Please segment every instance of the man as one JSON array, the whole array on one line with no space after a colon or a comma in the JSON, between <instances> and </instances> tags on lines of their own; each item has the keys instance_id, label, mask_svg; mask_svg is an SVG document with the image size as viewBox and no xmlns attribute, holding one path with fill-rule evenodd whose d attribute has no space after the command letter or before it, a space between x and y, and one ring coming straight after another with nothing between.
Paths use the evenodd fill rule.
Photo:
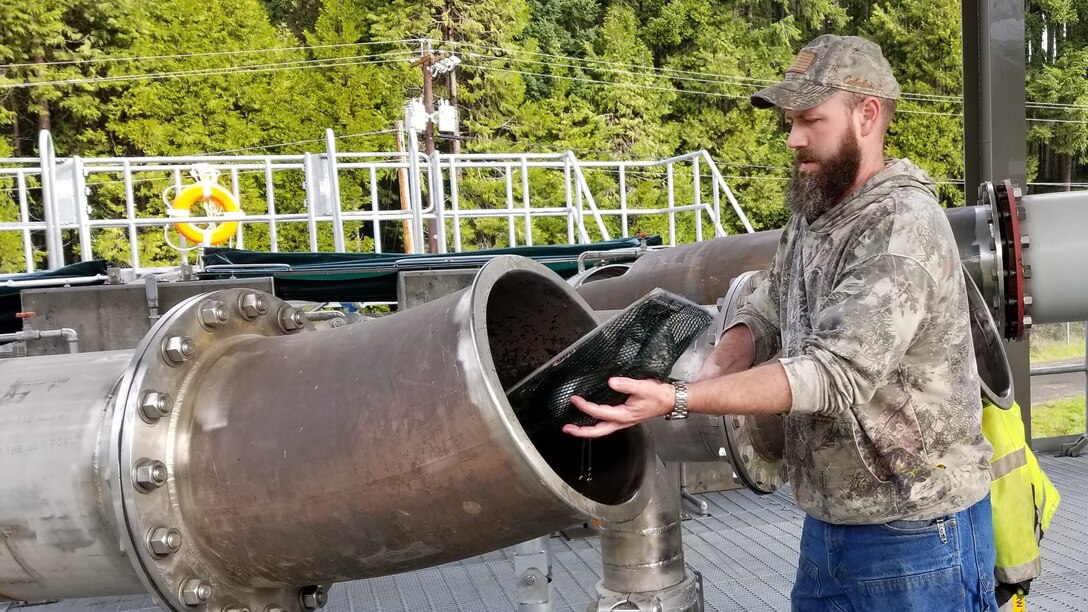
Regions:
<instances>
[{"instance_id":1,"label":"man","mask_svg":"<svg viewBox=\"0 0 1088 612\"><path fill-rule=\"evenodd\" d=\"M862 38L824 35L800 51L782 82L752 95L754 106L780 108L791 125L787 142L796 160L786 199L792 212L766 281L752 294L692 384L613 378L611 387L630 396L622 406L603 406L572 396L574 405L602 421L590 427L564 426L564 432L594 438L662 415L681 416L684 410L717 414L783 413L790 480L797 503L806 512L797 577L791 596L794 610L996 610L988 463L992 450L980 431L981 407L964 285L953 234L936 198L932 180L909 160L884 160L884 136L901 92L880 47Z\"/></svg>"}]
</instances>

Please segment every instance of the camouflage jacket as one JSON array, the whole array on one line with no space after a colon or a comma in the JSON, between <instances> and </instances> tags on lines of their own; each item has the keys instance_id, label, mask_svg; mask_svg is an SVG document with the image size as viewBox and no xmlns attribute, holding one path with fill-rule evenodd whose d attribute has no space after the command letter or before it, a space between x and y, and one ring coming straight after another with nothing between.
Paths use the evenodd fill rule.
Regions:
<instances>
[{"instance_id":1,"label":"camouflage jacket","mask_svg":"<svg viewBox=\"0 0 1088 612\"><path fill-rule=\"evenodd\" d=\"M909 160L890 160L881 172L811 224L795 215L784 231L767 280L755 290L735 319L753 330L757 364L779 353L792 391L793 405L785 417L786 461L797 504L809 514L824 521L843 524L875 524L904 518L924 520L954 513L982 499L989 491L988 461L993 450L981 433L981 405L965 290L956 244L948 221L936 201L932 180Z\"/></svg>"}]
</instances>

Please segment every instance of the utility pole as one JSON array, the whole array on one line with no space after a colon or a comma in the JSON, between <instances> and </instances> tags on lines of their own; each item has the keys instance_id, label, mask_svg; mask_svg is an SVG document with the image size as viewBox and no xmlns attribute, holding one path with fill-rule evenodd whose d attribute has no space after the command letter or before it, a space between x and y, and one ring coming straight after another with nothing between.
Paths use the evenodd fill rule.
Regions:
<instances>
[{"instance_id":1,"label":"utility pole","mask_svg":"<svg viewBox=\"0 0 1088 612\"><path fill-rule=\"evenodd\" d=\"M430 39L424 40L420 58L414 61L411 65L420 67L422 71L423 85L423 102L425 111L429 117L434 111L433 102L431 65L436 62L439 58L431 53ZM424 139L425 151L429 161L435 150L433 121L428 120L424 132ZM435 219L428 219L428 253L437 253L437 224Z\"/></svg>"},{"instance_id":2,"label":"utility pole","mask_svg":"<svg viewBox=\"0 0 1088 612\"><path fill-rule=\"evenodd\" d=\"M426 113L430 116L434 111L432 85L432 76L430 67L438 58L431 54L430 40L426 40L423 44L422 62L419 64L422 70L423 82L423 102ZM433 122L428 120L425 131L425 152L429 155L433 153L435 149Z\"/></svg>"},{"instance_id":3,"label":"utility pole","mask_svg":"<svg viewBox=\"0 0 1088 612\"><path fill-rule=\"evenodd\" d=\"M400 167L397 171L401 211L409 211L408 175L406 168ZM409 219L405 219L402 223L403 238L405 253L414 253L414 244L412 232L410 228L411 224ZM395 123L395 139L397 152L400 153L404 151L404 122L398 119Z\"/></svg>"},{"instance_id":4,"label":"utility pole","mask_svg":"<svg viewBox=\"0 0 1088 612\"><path fill-rule=\"evenodd\" d=\"M455 64L451 64L447 73L447 82L449 98L449 104L456 109L458 97L457 90L457 82ZM449 19L443 20L442 30L443 40L447 48L455 48L453 28ZM450 141L450 153L455 155L461 152L459 121L457 122L452 133L453 138ZM453 0L446 0L446 10L448 16L454 14Z\"/></svg>"}]
</instances>

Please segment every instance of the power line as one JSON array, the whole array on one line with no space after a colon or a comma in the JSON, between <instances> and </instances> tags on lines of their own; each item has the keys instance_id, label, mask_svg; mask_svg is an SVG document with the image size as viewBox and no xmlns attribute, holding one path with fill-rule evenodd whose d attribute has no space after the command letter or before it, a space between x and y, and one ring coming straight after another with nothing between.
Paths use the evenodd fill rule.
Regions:
<instances>
[{"instance_id":1,"label":"power line","mask_svg":"<svg viewBox=\"0 0 1088 612\"><path fill-rule=\"evenodd\" d=\"M445 44L497 51L509 54L517 54L558 59L589 64L639 69L668 74L689 75L696 77L708 77L731 81L738 85L753 88L763 88L777 83L780 81L743 76L729 75L704 71L694 71L673 69L653 66L592 59L569 56L535 52L463 42L451 42ZM961 97L914 93L903 95L907 99L917 98L922 101L934 101L963 102ZM509 59L513 61L549 64L541 61L520 59L513 57L501 58L497 59ZM672 77L682 79L682 76ZM582 66L568 66L581 68Z\"/></svg>"},{"instance_id":2,"label":"power line","mask_svg":"<svg viewBox=\"0 0 1088 612\"><path fill-rule=\"evenodd\" d=\"M451 41L443 44L496 51L507 55L503 56L490 56L466 52L462 54L480 57L489 57L523 63L529 63L581 69L600 70L591 65L608 66L645 70L660 76L669 75L668 78L698 82L719 82L723 84L754 88L763 88L779 81L702 71L680 70L654 66L584 58L537 52L471 43ZM913 92L905 92L900 96L905 100L924 103L942 103L963 104L963 97ZM1027 101L1027 108L1044 109L1088 110L1088 105L1037 101ZM548 62L515 57L521 55L557 59L577 64ZM626 71L627 75L650 76L650 75ZM546 77L561 78L556 75L542 75ZM625 73L621 71L603 69L607 71ZM719 79L714 81L707 79Z\"/></svg>"},{"instance_id":3,"label":"power line","mask_svg":"<svg viewBox=\"0 0 1088 612\"><path fill-rule=\"evenodd\" d=\"M553 75L513 69L466 63L462 65L474 67L478 69L505 72L531 76L535 76L590 83L623 87L629 87L638 89L712 96L731 99L749 100L749 96L740 96L714 92L691 90L673 87L667 87L611 81L564 75ZM896 113L950 116L961 116L961 113L953 113L925 111L897 108Z\"/></svg>"},{"instance_id":4,"label":"power line","mask_svg":"<svg viewBox=\"0 0 1088 612\"><path fill-rule=\"evenodd\" d=\"M373 58L388 57L395 54L404 54L410 52L392 52L367 56L358 56L347 58L332 58L316 60L304 60L289 62L253 64L168 72L83 78L62 79L58 80L0 84L0 90L45 86L68 85L81 85L103 83L148 80L157 80L198 76L210 76L251 73L274 72L284 70L289 70L383 64L401 62L413 56L409 55L382 60L368 60L364 58Z\"/></svg>"},{"instance_id":5,"label":"power line","mask_svg":"<svg viewBox=\"0 0 1088 612\"><path fill-rule=\"evenodd\" d=\"M239 148L200 154L202 156L212 156L230 153L265 150L304 144L323 143L327 140L324 138L311 139L292 142ZM337 140L392 133L396 130L389 129L376 131L341 135L335 135Z\"/></svg>"},{"instance_id":6,"label":"power line","mask_svg":"<svg viewBox=\"0 0 1088 612\"><path fill-rule=\"evenodd\" d=\"M249 49L226 51L190 53L150 56L90 58L77 60L55 61L36 63L28 63L6 64L3 68L16 67L30 67L72 65L124 62L131 62L199 57L227 56L245 54L267 53L310 50L359 47L391 44L414 43L419 39L401 39L388 41L377 41L323 45L306 45L293 47Z\"/></svg>"}]
</instances>

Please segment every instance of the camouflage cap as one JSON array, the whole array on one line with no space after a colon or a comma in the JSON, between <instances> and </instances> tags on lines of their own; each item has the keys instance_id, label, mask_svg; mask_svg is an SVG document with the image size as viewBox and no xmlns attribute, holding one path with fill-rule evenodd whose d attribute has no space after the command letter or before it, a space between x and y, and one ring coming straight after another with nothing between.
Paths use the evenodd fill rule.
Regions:
<instances>
[{"instance_id":1,"label":"camouflage cap","mask_svg":"<svg viewBox=\"0 0 1088 612\"><path fill-rule=\"evenodd\" d=\"M879 46L869 40L855 36L829 35L818 36L801 50L788 69L782 82L762 90L751 96L751 103L758 108L777 107L786 110L799 111L811 108L823 102L840 90L889 99L897 99L901 96L899 86Z\"/></svg>"}]
</instances>

